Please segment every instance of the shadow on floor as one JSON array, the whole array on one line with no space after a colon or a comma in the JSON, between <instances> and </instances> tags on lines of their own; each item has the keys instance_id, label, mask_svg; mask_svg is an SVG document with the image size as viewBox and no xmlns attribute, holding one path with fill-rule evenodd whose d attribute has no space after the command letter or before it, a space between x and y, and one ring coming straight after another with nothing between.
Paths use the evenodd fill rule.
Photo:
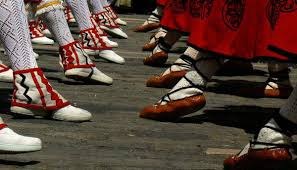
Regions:
<instances>
[{"instance_id":1,"label":"shadow on floor","mask_svg":"<svg viewBox=\"0 0 297 170\"><path fill-rule=\"evenodd\" d=\"M4 88L6 89L0 89L0 113L8 113L10 109L11 103L11 98L13 91L12 89L6 88L8 89Z\"/></svg>"},{"instance_id":2,"label":"shadow on floor","mask_svg":"<svg viewBox=\"0 0 297 170\"><path fill-rule=\"evenodd\" d=\"M180 54L184 53L187 48L188 47L176 47L172 49L171 48L170 53L175 53Z\"/></svg>"},{"instance_id":3,"label":"shadow on floor","mask_svg":"<svg viewBox=\"0 0 297 170\"><path fill-rule=\"evenodd\" d=\"M238 70L240 71L236 70L232 69L233 70L229 69L224 69L223 67L221 71L220 69L216 74L216 76L230 76L228 77L237 76L266 76L267 74L268 73L262 70L255 69L251 70ZM267 78L265 78L267 77L263 78L264 82Z\"/></svg>"},{"instance_id":4,"label":"shadow on floor","mask_svg":"<svg viewBox=\"0 0 297 170\"><path fill-rule=\"evenodd\" d=\"M62 71L46 68L41 68L43 72L55 73L60 72Z\"/></svg>"},{"instance_id":5,"label":"shadow on floor","mask_svg":"<svg viewBox=\"0 0 297 170\"><path fill-rule=\"evenodd\" d=\"M215 84L211 84L211 85L207 87L206 91L211 92L218 94L226 94L233 95L241 97L256 98L263 98L264 96L265 79L263 82L257 82L245 80L226 80L212 79L212 82L215 82ZM261 88L263 88L263 91L259 92L260 87ZM255 90L254 92L252 91Z\"/></svg>"},{"instance_id":6,"label":"shadow on floor","mask_svg":"<svg viewBox=\"0 0 297 170\"><path fill-rule=\"evenodd\" d=\"M111 86L108 84L102 83L94 81L89 81L91 80L86 79L83 81L78 81L80 80L76 81L71 79L63 79L55 77L47 76L47 79L57 81L58 83L62 83L68 85L100 85Z\"/></svg>"},{"instance_id":7,"label":"shadow on floor","mask_svg":"<svg viewBox=\"0 0 297 170\"><path fill-rule=\"evenodd\" d=\"M38 161L18 161L8 160L0 159L0 165L12 165L22 167L30 165L35 165L41 163Z\"/></svg>"},{"instance_id":8,"label":"shadow on floor","mask_svg":"<svg viewBox=\"0 0 297 170\"><path fill-rule=\"evenodd\" d=\"M204 110L204 114L191 116L192 117L185 117L178 120L177 123L196 123L201 124L205 122L208 122L223 126L234 127L243 129L248 133L253 133L255 132L260 128L271 118L273 114L278 113L279 109L273 108L266 108L255 106L244 105L238 106L234 106L230 105L230 106L221 107L212 109Z\"/></svg>"}]
</instances>

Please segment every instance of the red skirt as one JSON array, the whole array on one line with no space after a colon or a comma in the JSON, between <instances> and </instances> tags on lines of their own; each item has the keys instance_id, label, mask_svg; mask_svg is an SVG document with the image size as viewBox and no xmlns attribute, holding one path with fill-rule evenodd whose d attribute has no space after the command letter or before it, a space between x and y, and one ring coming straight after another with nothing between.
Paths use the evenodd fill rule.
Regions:
<instances>
[{"instance_id":1,"label":"red skirt","mask_svg":"<svg viewBox=\"0 0 297 170\"><path fill-rule=\"evenodd\" d=\"M192 46L198 49L213 52L226 57L246 59L253 59L267 57L285 61L290 60L297 60L297 35L293 32L297 30L297 2L290 0L283 1L269 0L209 0L203 4L197 0L192 0L197 2L198 4L192 4L193 9L197 5L201 9L208 8L209 14L206 18L202 18L201 15L192 15L191 22L190 36L188 42ZM196 9L191 13L200 13Z\"/></svg>"},{"instance_id":2,"label":"red skirt","mask_svg":"<svg viewBox=\"0 0 297 170\"><path fill-rule=\"evenodd\" d=\"M169 0L157 0L157 4L160 6L165 6L166 4Z\"/></svg>"},{"instance_id":3,"label":"red skirt","mask_svg":"<svg viewBox=\"0 0 297 170\"><path fill-rule=\"evenodd\" d=\"M182 32L187 33L189 33L190 28L191 14L189 11L191 0L185 1L184 3L184 0L169 0L164 9L162 18L161 23L161 25L162 27L167 29L168 30L173 30Z\"/></svg>"}]
</instances>

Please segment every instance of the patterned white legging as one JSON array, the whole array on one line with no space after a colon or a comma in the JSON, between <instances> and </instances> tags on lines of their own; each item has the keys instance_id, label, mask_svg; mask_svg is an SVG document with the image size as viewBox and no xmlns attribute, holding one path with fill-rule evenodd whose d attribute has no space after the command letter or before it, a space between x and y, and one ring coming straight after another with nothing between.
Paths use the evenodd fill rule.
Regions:
<instances>
[{"instance_id":1,"label":"patterned white legging","mask_svg":"<svg viewBox=\"0 0 297 170\"><path fill-rule=\"evenodd\" d=\"M13 71L26 69L38 67L34 56L33 49L31 44L29 31L28 26L27 17L25 13L24 0L0 0L0 39L3 44L8 57L9 57L12 67Z\"/></svg>"}]
</instances>

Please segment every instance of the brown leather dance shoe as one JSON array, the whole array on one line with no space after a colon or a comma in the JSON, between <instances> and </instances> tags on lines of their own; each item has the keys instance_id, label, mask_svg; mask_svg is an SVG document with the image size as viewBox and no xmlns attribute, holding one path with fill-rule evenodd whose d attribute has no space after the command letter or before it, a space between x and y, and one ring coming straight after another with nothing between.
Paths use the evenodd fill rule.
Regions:
<instances>
[{"instance_id":1,"label":"brown leather dance shoe","mask_svg":"<svg viewBox=\"0 0 297 170\"><path fill-rule=\"evenodd\" d=\"M162 76L162 75L157 76L153 76L148 79L146 83L147 88L148 87L165 88L170 88L174 87L175 84L179 82L179 80L188 72L183 70L181 71L173 71L168 74Z\"/></svg>"},{"instance_id":2,"label":"brown leather dance shoe","mask_svg":"<svg viewBox=\"0 0 297 170\"><path fill-rule=\"evenodd\" d=\"M153 51L157 45L159 43L156 41L152 43L147 43L143 46L142 50L145 51Z\"/></svg>"},{"instance_id":3,"label":"brown leather dance shoe","mask_svg":"<svg viewBox=\"0 0 297 170\"><path fill-rule=\"evenodd\" d=\"M158 29L160 27L160 23L147 23L149 24L141 25L139 26L134 29L134 32L147 32L151 31L155 29Z\"/></svg>"},{"instance_id":4,"label":"brown leather dance shoe","mask_svg":"<svg viewBox=\"0 0 297 170\"><path fill-rule=\"evenodd\" d=\"M205 98L203 94L193 96L178 100L173 101L169 101L167 104L163 105L157 104L148 106L141 110L139 116L142 118L157 120L162 121L167 121L174 120L178 118L195 112L199 110L203 107L205 106L206 102Z\"/></svg>"},{"instance_id":5,"label":"brown leather dance shoe","mask_svg":"<svg viewBox=\"0 0 297 170\"><path fill-rule=\"evenodd\" d=\"M168 53L167 53L163 51L159 52L158 52L154 54L153 54L150 56L145 57L143 61L144 65L155 66L161 66L165 64L168 58Z\"/></svg>"},{"instance_id":6,"label":"brown leather dance shoe","mask_svg":"<svg viewBox=\"0 0 297 170\"><path fill-rule=\"evenodd\" d=\"M235 155L228 158L224 161L224 169L227 170L277 170L282 166L286 164L287 162L292 160L292 156L288 149L286 148L275 148L273 149L262 149L260 150L250 149L247 154L240 156Z\"/></svg>"}]
</instances>

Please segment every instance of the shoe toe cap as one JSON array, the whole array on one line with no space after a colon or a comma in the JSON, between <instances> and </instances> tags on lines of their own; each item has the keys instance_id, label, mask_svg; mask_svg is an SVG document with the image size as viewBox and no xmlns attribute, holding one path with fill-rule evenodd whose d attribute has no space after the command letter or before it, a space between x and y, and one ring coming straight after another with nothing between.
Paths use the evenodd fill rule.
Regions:
<instances>
[{"instance_id":1,"label":"shoe toe cap","mask_svg":"<svg viewBox=\"0 0 297 170\"><path fill-rule=\"evenodd\" d=\"M53 115L53 119L64 121L81 122L85 121L89 121L92 117L92 114L86 110L72 106L71 105L66 107L65 107L54 112Z\"/></svg>"}]
</instances>

